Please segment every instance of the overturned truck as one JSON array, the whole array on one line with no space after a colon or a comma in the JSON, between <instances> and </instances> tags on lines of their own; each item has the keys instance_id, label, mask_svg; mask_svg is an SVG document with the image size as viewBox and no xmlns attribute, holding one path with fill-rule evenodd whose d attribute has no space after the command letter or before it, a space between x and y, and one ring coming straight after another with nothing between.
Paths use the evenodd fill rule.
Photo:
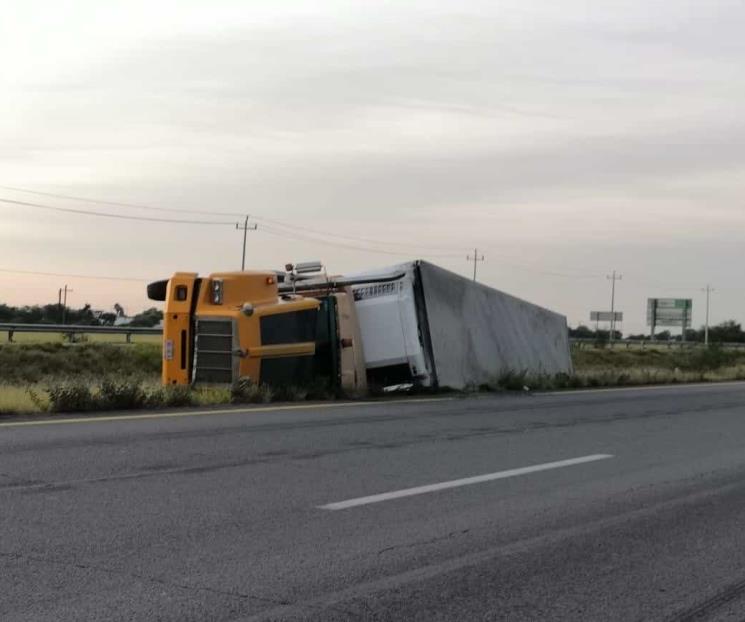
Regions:
<instances>
[{"instance_id":1,"label":"overturned truck","mask_svg":"<svg viewBox=\"0 0 745 622\"><path fill-rule=\"evenodd\" d=\"M346 391L363 392L369 387L412 386L459 389L493 382L508 371L536 376L572 372L566 317L467 279L425 261L413 261L380 271L333 278L300 270L221 273L202 278L192 273L176 273L171 279L150 284L148 294L152 299L164 301L163 384L232 383L245 376L258 383L299 385L321 380Z\"/></svg>"}]
</instances>

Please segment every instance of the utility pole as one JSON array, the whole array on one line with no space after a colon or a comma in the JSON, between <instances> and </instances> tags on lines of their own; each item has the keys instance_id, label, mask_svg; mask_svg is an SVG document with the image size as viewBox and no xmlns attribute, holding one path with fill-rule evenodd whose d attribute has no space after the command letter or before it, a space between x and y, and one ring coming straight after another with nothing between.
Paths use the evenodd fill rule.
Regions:
<instances>
[{"instance_id":1,"label":"utility pole","mask_svg":"<svg viewBox=\"0 0 745 622\"><path fill-rule=\"evenodd\" d=\"M709 344L709 336L710 314L710 299L711 293L716 290L707 284L706 288L701 290L706 293L706 310L705 333L705 345L708 346Z\"/></svg>"},{"instance_id":2,"label":"utility pole","mask_svg":"<svg viewBox=\"0 0 745 622\"><path fill-rule=\"evenodd\" d=\"M67 301L67 293L73 293L74 290L68 288L68 285L65 285L64 288L60 288L59 293L59 304L61 305L62 313L61 323L64 325L66 321Z\"/></svg>"},{"instance_id":3,"label":"utility pole","mask_svg":"<svg viewBox=\"0 0 745 622\"><path fill-rule=\"evenodd\" d=\"M247 239L247 234L248 230L257 230L258 225L254 223L253 225L249 226L249 216L247 215L243 224L236 223L236 230L243 230L243 240L242 261L242 265L241 270L244 271L245 269L246 249Z\"/></svg>"},{"instance_id":4,"label":"utility pole","mask_svg":"<svg viewBox=\"0 0 745 622\"><path fill-rule=\"evenodd\" d=\"M611 328L610 333L609 342L612 346L614 340L615 326L615 291L616 281L622 280L623 276L617 274L615 269L611 275L607 276L607 279L612 281L611 311Z\"/></svg>"},{"instance_id":5,"label":"utility pole","mask_svg":"<svg viewBox=\"0 0 745 622\"><path fill-rule=\"evenodd\" d=\"M473 269L473 281L476 282L477 272L477 263L485 261L485 257L483 254L479 255L477 248L474 248L473 256L467 255L467 261L473 261L474 266Z\"/></svg>"}]
</instances>

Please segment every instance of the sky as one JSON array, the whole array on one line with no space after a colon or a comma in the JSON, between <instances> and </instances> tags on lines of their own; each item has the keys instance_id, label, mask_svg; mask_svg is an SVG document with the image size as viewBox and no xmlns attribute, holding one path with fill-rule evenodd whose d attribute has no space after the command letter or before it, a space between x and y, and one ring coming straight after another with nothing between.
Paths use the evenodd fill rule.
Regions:
<instances>
[{"instance_id":1,"label":"sky","mask_svg":"<svg viewBox=\"0 0 745 622\"><path fill-rule=\"evenodd\" d=\"M625 312L624 332L643 332L647 297L693 297L695 326L704 322L706 284L713 285L711 321L745 320L745 295L742 288L745 175L745 3L739 0L505 1L436 2L76 1L0 2L0 303L25 304L56 302L59 287L70 285L69 305L109 309L118 301L130 314L149 306L144 285L180 270L206 273L240 268L242 235L233 224L247 214L259 228L248 233L247 267L275 269L294 261L321 259L331 273L353 272L423 258L466 276L473 272L466 258L476 247L486 260L478 265L479 281L565 314L570 324L589 323L589 311L610 309L612 270L624 276L616 285L616 309ZM45 209L1 200L127 216L208 221L219 225L127 220ZM99 204L18 190L107 201Z\"/></svg>"}]
</instances>

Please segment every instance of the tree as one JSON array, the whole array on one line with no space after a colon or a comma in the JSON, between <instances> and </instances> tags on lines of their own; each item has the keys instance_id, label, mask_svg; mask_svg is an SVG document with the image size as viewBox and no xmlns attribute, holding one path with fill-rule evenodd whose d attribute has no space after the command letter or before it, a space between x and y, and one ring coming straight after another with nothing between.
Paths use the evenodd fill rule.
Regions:
<instances>
[{"instance_id":1,"label":"tree","mask_svg":"<svg viewBox=\"0 0 745 622\"><path fill-rule=\"evenodd\" d=\"M90 304L86 303L83 308L75 310L76 309L68 309L66 316L66 323L80 325L98 325L99 323Z\"/></svg>"},{"instance_id":2,"label":"tree","mask_svg":"<svg viewBox=\"0 0 745 622\"><path fill-rule=\"evenodd\" d=\"M741 324L733 320L728 320L710 328L709 330L710 342L727 343L738 343L745 342L745 334L742 329Z\"/></svg>"},{"instance_id":3,"label":"tree","mask_svg":"<svg viewBox=\"0 0 745 622\"><path fill-rule=\"evenodd\" d=\"M101 325L108 326L113 326L117 318L117 314L113 312L101 312L98 316L99 321Z\"/></svg>"},{"instance_id":4,"label":"tree","mask_svg":"<svg viewBox=\"0 0 745 622\"><path fill-rule=\"evenodd\" d=\"M158 325L163 319L163 313L159 309L152 307L136 315L128 325L135 327L153 327Z\"/></svg>"},{"instance_id":5,"label":"tree","mask_svg":"<svg viewBox=\"0 0 745 622\"><path fill-rule=\"evenodd\" d=\"M584 325L580 325L575 329L569 328L569 335L571 338L590 339L595 338L595 331Z\"/></svg>"},{"instance_id":6,"label":"tree","mask_svg":"<svg viewBox=\"0 0 745 622\"><path fill-rule=\"evenodd\" d=\"M53 304L16 307L5 304L0 304L0 322L24 323L29 324L60 324L63 316L63 307L59 304ZM65 311L65 323L75 325L86 325L95 326L101 324L100 317L108 315L93 310L90 304L85 304L82 308L76 309L68 307Z\"/></svg>"}]
</instances>

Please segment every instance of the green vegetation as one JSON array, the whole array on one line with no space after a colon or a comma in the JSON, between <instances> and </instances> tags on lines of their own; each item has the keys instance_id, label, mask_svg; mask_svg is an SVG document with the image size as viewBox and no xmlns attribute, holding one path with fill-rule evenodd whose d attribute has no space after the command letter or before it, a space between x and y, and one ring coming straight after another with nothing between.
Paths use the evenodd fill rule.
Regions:
<instances>
[{"instance_id":1,"label":"green vegetation","mask_svg":"<svg viewBox=\"0 0 745 622\"><path fill-rule=\"evenodd\" d=\"M72 341L68 334L59 332L49 333L35 333L15 332L13 338L13 344L37 344L50 343L67 344L74 343L78 344L85 343L100 343L123 344L127 343L125 334L80 334L82 333L73 334ZM160 346L162 337L159 335L151 335L133 334L131 337L131 342L136 343L146 343ZM0 344L7 343L6 337L7 333L0 331Z\"/></svg>"},{"instance_id":2,"label":"green vegetation","mask_svg":"<svg viewBox=\"0 0 745 622\"><path fill-rule=\"evenodd\" d=\"M654 348L614 349L600 348L578 349L573 352L573 360L578 372L602 369L639 369L680 370L684 371L705 372L723 368L745 366L745 350L727 349L716 346L708 348L670 349L664 348Z\"/></svg>"},{"instance_id":3,"label":"green vegetation","mask_svg":"<svg viewBox=\"0 0 745 622\"><path fill-rule=\"evenodd\" d=\"M40 396L35 399L33 393L29 391L30 386L21 386L2 383L0 386L0 415L5 414L29 414L33 413L44 412L48 410L48 401Z\"/></svg>"},{"instance_id":4,"label":"green vegetation","mask_svg":"<svg viewBox=\"0 0 745 622\"><path fill-rule=\"evenodd\" d=\"M745 351L729 350L716 346L708 348L674 349L663 348L629 349L586 348L573 350L574 375L562 374L538 377L516 372L508 372L491 382L472 389L485 391L552 390L701 382L713 382L737 380L745 380Z\"/></svg>"},{"instance_id":5,"label":"green vegetation","mask_svg":"<svg viewBox=\"0 0 745 622\"><path fill-rule=\"evenodd\" d=\"M256 385L247 380L239 382L234 387L212 386L202 386L195 388L180 386L162 386L156 382L133 378L121 380L105 379L101 382L72 380L25 386L0 385L0 414L27 414L44 412L55 413L80 413L94 411L127 410L142 408L185 407L210 406L230 404L259 404L280 401L300 401L312 398L313 390L289 386L278 392L265 385Z\"/></svg>"},{"instance_id":6,"label":"green vegetation","mask_svg":"<svg viewBox=\"0 0 745 622\"><path fill-rule=\"evenodd\" d=\"M159 387L161 348L159 343L122 344L90 343L67 345L60 343L0 344L0 413L26 413L50 411L59 412L78 410L83 411L96 409L100 406L107 408L131 408L145 405L142 395L144 389L138 391L132 388L136 385Z\"/></svg>"},{"instance_id":7,"label":"green vegetation","mask_svg":"<svg viewBox=\"0 0 745 622\"><path fill-rule=\"evenodd\" d=\"M724 349L718 346L713 346L707 349L702 347L686 349L649 348L643 349L582 349L573 351L575 375L572 386L589 387L658 384L696 382L712 382L745 379L745 351Z\"/></svg>"},{"instance_id":8,"label":"green vegetation","mask_svg":"<svg viewBox=\"0 0 745 622\"><path fill-rule=\"evenodd\" d=\"M94 310L89 303L78 309L70 308L60 304L54 304L14 307L0 302L0 323L53 324L60 324L65 323L74 325L101 326L113 325L119 315L124 313L120 305L115 304L116 312L107 312ZM163 317L162 310L152 307L136 315L127 323L131 326L146 327L157 326Z\"/></svg>"},{"instance_id":9,"label":"green vegetation","mask_svg":"<svg viewBox=\"0 0 745 622\"><path fill-rule=\"evenodd\" d=\"M159 342L125 345L98 343L69 344L55 343L0 344L0 414L26 414L42 412L57 413L168 407L200 406L328 399L336 397L327 382L319 382L312 386L286 386L274 388L242 380L233 387L215 386L202 386L194 389L182 386L165 386L160 385L161 348Z\"/></svg>"},{"instance_id":10,"label":"green vegetation","mask_svg":"<svg viewBox=\"0 0 745 622\"><path fill-rule=\"evenodd\" d=\"M61 343L39 343L35 344L0 344L0 382L8 384L31 384L72 378L80 380L114 377L118 379L136 377L156 380L160 374L161 358L161 348L159 343L144 343L121 345L102 343L87 343L71 345L65 345Z\"/></svg>"},{"instance_id":11,"label":"green vegetation","mask_svg":"<svg viewBox=\"0 0 745 622\"><path fill-rule=\"evenodd\" d=\"M728 320L717 325L709 327L709 343L745 343L745 332L740 324L734 320ZM579 325L578 327L569 329L569 334L571 338L594 340L599 343L607 343L610 336L610 330L594 330L584 325ZM690 343L703 343L705 339L705 328L701 326L698 330L690 329L686 330L686 341ZM655 334L655 339L659 342L681 342L681 336L672 334L670 330L664 330ZM628 335L628 339L641 340L649 340L651 336L643 334ZM620 331L614 331L614 340L620 340L624 337Z\"/></svg>"},{"instance_id":12,"label":"green vegetation","mask_svg":"<svg viewBox=\"0 0 745 622\"><path fill-rule=\"evenodd\" d=\"M178 407L225 404L238 401L231 398L230 390L226 388L206 387L195 389L183 386L163 387L158 383L132 379L119 381L106 379L99 384L76 381L70 381L51 384L39 389L33 387L28 390L34 401L38 403L38 410L56 413L116 410L126 410L142 408Z\"/></svg>"},{"instance_id":13,"label":"green vegetation","mask_svg":"<svg viewBox=\"0 0 745 622\"><path fill-rule=\"evenodd\" d=\"M159 380L161 351L159 343L124 344L90 343L78 344L43 343L39 344L0 344L0 414L14 413L19 414L121 410L145 407L180 407L334 399L342 396L327 382L320 381L313 386L293 386L271 387L242 380L232 387L206 386L195 388L176 386L162 387ZM626 349L592 348L575 349L574 354L575 374L536 378L517 372L508 373L473 390L497 391L548 390L745 379L745 351L726 349L714 346L710 348L672 349L664 348Z\"/></svg>"}]
</instances>

